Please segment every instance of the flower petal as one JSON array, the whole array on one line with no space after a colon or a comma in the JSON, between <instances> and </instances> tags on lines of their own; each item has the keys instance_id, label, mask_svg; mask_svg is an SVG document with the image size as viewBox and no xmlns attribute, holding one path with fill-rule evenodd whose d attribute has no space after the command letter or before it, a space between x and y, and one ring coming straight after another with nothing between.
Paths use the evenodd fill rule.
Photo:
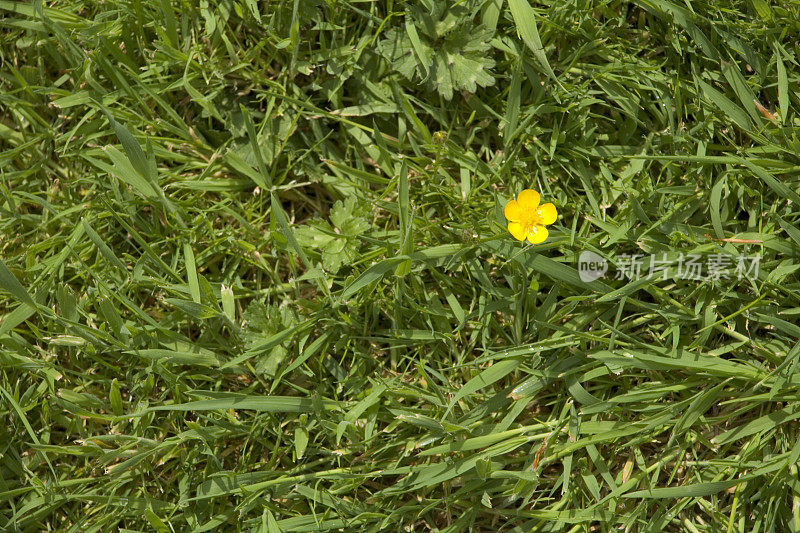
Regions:
<instances>
[{"instance_id":1,"label":"flower petal","mask_svg":"<svg viewBox=\"0 0 800 533\"><path fill-rule=\"evenodd\" d=\"M517 222L510 222L508 225L508 230L512 235L516 239L520 241L524 240L526 236L525 230L521 224Z\"/></svg>"},{"instance_id":2,"label":"flower petal","mask_svg":"<svg viewBox=\"0 0 800 533\"><path fill-rule=\"evenodd\" d=\"M533 190L529 189L525 189L518 194L517 200L520 205L525 209L529 209L533 210L538 206L540 201L540 197L539 193Z\"/></svg>"},{"instance_id":3,"label":"flower petal","mask_svg":"<svg viewBox=\"0 0 800 533\"><path fill-rule=\"evenodd\" d=\"M509 221L518 222L522 219L524 212L521 206L518 201L511 199L506 205L504 209L504 215Z\"/></svg>"},{"instance_id":4,"label":"flower petal","mask_svg":"<svg viewBox=\"0 0 800 533\"><path fill-rule=\"evenodd\" d=\"M556 220L558 215L556 208L553 203L547 203L547 204L540 205L536 211L536 214L539 220L539 224L548 225L553 224Z\"/></svg>"},{"instance_id":5,"label":"flower petal","mask_svg":"<svg viewBox=\"0 0 800 533\"><path fill-rule=\"evenodd\" d=\"M545 241L548 237L549 233L546 227L541 225L536 224L531 227L530 231L527 236L528 241L532 244L539 244Z\"/></svg>"}]
</instances>

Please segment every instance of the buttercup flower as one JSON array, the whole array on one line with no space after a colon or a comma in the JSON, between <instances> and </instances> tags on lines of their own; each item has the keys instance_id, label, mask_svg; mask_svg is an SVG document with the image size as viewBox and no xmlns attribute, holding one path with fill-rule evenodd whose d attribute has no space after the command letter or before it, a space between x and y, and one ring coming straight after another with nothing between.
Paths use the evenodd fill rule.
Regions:
<instances>
[{"instance_id":1,"label":"buttercup flower","mask_svg":"<svg viewBox=\"0 0 800 533\"><path fill-rule=\"evenodd\" d=\"M553 203L540 204L540 194L534 190L526 189L519 193L518 197L509 201L505 206L504 214L508 221L508 230L514 238L520 241L526 239L533 244L543 243L548 237L549 233L545 226L554 223L558 216L556 208Z\"/></svg>"}]
</instances>

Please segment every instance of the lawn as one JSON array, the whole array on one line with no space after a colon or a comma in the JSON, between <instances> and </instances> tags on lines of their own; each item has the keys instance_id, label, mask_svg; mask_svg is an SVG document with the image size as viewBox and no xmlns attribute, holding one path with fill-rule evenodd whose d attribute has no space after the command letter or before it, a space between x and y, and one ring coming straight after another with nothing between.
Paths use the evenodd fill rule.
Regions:
<instances>
[{"instance_id":1,"label":"lawn","mask_svg":"<svg viewBox=\"0 0 800 533\"><path fill-rule=\"evenodd\" d=\"M12 532L203 531L605 531L776 532L800 530L800 46L800 2L679 0L466 0L452 3L427 0L18 1L0 0L0 530Z\"/></svg>"}]
</instances>

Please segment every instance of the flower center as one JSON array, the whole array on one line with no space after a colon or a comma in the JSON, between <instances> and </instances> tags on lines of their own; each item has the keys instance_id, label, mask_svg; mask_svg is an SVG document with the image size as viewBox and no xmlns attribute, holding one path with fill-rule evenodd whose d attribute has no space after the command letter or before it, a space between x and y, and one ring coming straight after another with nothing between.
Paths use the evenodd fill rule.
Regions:
<instances>
[{"instance_id":1,"label":"flower center","mask_svg":"<svg viewBox=\"0 0 800 533\"><path fill-rule=\"evenodd\" d=\"M523 210L522 216L520 220L520 223L526 232L530 232L534 227L535 225L540 223L540 218L538 212L538 205L537 208L527 208Z\"/></svg>"}]
</instances>

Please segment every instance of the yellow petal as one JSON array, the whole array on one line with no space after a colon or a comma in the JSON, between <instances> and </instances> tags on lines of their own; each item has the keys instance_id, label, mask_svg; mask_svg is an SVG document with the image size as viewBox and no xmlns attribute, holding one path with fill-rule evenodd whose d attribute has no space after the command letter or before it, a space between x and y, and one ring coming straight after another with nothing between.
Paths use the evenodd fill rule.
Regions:
<instances>
[{"instance_id":1,"label":"yellow petal","mask_svg":"<svg viewBox=\"0 0 800 533\"><path fill-rule=\"evenodd\" d=\"M529 189L525 189L519 193L517 200L521 207L525 209L535 209L539 204L540 200L540 196L538 192Z\"/></svg>"},{"instance_id":2,"label":"yellow petal","mask_svg":"<svg viewBox=\"0 0 800 533\"><path fill-rule=\"evenodd\" d=\"M552 224L556 221L557 217L557 211L555 206L551 203L541 205L536 211L536 214L539 219L539 223L543 225L548 225Z\"/></svg>"},{"instance_id":3,"label":"yellow petal","mask_svg":"<svg viewBox=\"0 0 800 533\"><path fill-rule=\"evenodd\" d=\"M506 205L504 210L504 214L506 218L510 221L519 222L522 218L523 214L523 210L521 206L518 201L511 199Z\"/></svg>"},{"instance_id":4,"label":"yellow petal","mask_svg":"<svg viewBox=\"0 0 800 533\"><path fill-rule=\"evenodd\" d=\"M549 234L548 230L544 226L540 225L533 225L530 231L527 236L528 241L532 244L539 244L543 242L548 238Z\"/></svg>"},{"instance_id":5,"label":"yellow petal","mask_svg":"<svg viewBox=\"0 0 800 533\"><path fill-rule=\"evenodd\" d=\"M520 241L524 240L526 236L526 232L521 224L517 222L510 222L508 225L508 230L512 235L516 239Z\"/></svg>"}]
</instances>

